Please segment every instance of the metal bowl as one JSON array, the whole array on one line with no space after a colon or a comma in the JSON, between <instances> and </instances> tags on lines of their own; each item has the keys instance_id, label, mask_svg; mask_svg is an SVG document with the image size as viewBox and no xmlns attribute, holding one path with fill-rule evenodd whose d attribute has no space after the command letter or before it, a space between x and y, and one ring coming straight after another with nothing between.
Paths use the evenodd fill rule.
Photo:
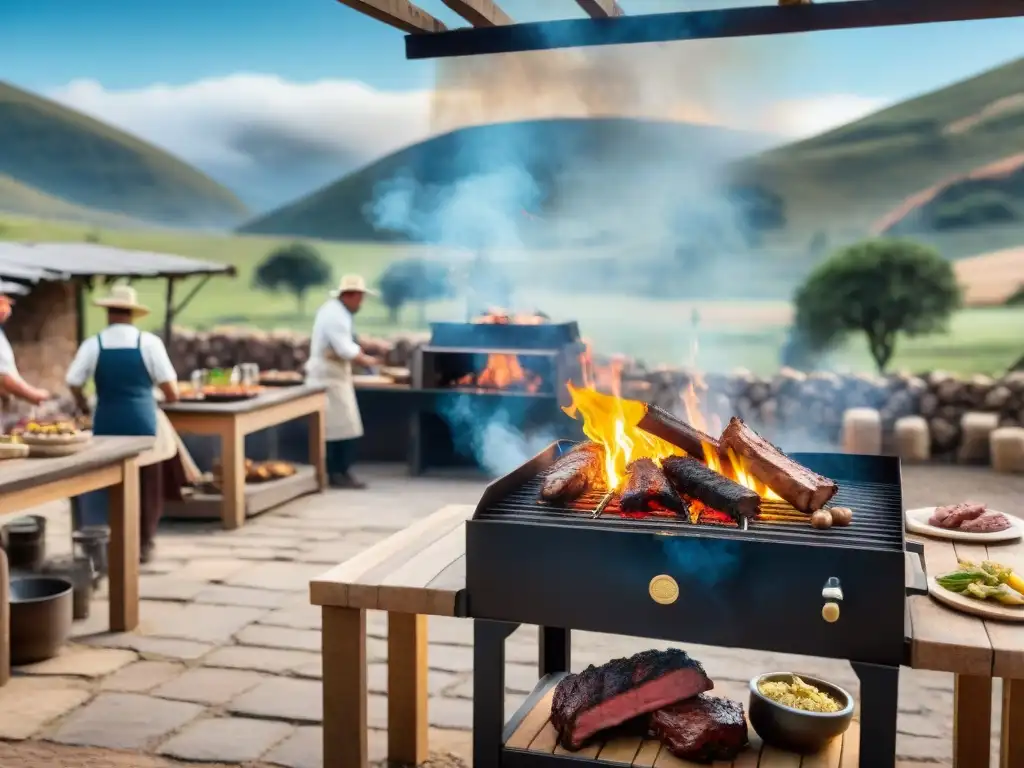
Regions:
<instances>
[{"instance_id":1,"label":"metal bowl","mask_svg":"<svg viewBox=\"0 0 1024 768\"><path fill-rule=\"evenodd\" d=\"M855 701L850 693L832 683L807 675L788 672L776 672L756 676L749 681L750 691L748 713L751 725L760 738L767 744L783 750L805 754L820 752L835 738L848 729L853 716ZM761 694L758 686L763 682L790 682L794 675L835 699L842 709L833 713L821 713L792 708L778 703Z\"/></svg>"},{"instance_id":2,"label":"metal bowl","mask_svg":"<svg viewBox=\"0 0 1024 768\"><path fill-rule=\"evenodd\" d=\"M73 614L73 585L69 580L50 576L28 576L10 579L10 655L13 666L45 661L56 656L69 636L72 628Z\"/></svg>"}]
</instances>

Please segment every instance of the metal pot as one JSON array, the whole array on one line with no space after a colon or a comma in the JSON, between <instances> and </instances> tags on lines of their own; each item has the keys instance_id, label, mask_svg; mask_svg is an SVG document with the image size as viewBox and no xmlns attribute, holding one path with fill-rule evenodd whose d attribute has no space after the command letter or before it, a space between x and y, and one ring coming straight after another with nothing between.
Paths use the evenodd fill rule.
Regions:
<instances>
[{"instance_id":1,"label":"metal pot","mask_svg":"<svg viewBox=\"0 0 1024 768\"><path fill-rule=\"evenodd\" d=\"M108 526L87 526L73 533L72 539L77 555L90 559L92 564L94 588L98 588L101 581L108 573L108 549L110 537L110 530Z\"/></svg>"},{"instance_id":2,"label":"metal pot","mask_svg":"<svg viewBox=\"0 0 1024 768\"><path fill-rule=\"evenodd\" d=\"M45 540L46 518L35 515L15 519L3 527L3 545L8 557L9 567L12 571L20 571L35 573L39 571L45 561Z\"/></svg>"},{"instance_id":3,"label":"metal pot","mask_svg":"<svg viewBox=\"0 0 1024 768\"><path fill-rule=\"evenodd\" d=\"M49 576L27 576L12 579L10 583L10 655L12 665L23 665L44 661L56 656L70 635L73 618L73 584L66 579Z\"/></svg>"}]
</instances>

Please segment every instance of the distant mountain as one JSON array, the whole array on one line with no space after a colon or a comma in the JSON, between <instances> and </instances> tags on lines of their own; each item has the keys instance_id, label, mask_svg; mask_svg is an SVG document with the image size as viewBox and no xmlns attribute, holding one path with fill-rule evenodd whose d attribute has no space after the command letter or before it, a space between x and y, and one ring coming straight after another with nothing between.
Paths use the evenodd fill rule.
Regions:
<instances>
[{"instance_id":1,"label":"distant mountain","mask_svg":"<svg viewBox=\"0 0 1024 768\"><path fill-rule=\"evenodd\" d=\"M773 137L710 126L670 122L611 118L538 120L469 127L435 137L390 154L297 201L256 218L239 228L241 232L354 240L439 240L474 216L473 201L481 203L477 224L496 236L495 228L526 227L547 217L590 222L599 219L609 223L617 216L630 217L636 205L654 206L695 178L709 179L726 162L761 150L779 140ZM443 210L455 194L459 199L459 223ZM500 207L506 215L499 221L487 221L487 214Z\"/></svg>"},{"instance_id":2,"label":"distant mountain","mask_svg":"<svg viewBox=\"0 0 1024 768\"><path fill-rule=\"evenodd\" d=\"M38 218L46 218L89 223L99 226L120 227L137 226L139 222L119 215L80 206L41 192L0 173L0 212L9 213Z\"/></svg>"},{"instance_id":3,"label":"distant mountain","mask_svg":"<svg viewBox=\"0 0 1024 768\"><path fill-rule=\"evenodd\" d=\"M739 179L757 183L780 195L785 200L790 230L806 233L836 228L864 231L915 193L1020 152L1024 145L1024 58L948 86L902 102L815 137L779 148L737 165Z\"/></svg>"},{"instance_id":4,"label":"distant mountain","mask_svg":"<svg viewBox=\"0 0 1024 768\"><path fill-rule=\"evenodd\" d=\"M234 226L247 215L247 208L234 194L199 171L167 153L132 136L68 108L0 82L0 173L46 196L76 205L172 226Z\"/></svg>"}]
</instances>

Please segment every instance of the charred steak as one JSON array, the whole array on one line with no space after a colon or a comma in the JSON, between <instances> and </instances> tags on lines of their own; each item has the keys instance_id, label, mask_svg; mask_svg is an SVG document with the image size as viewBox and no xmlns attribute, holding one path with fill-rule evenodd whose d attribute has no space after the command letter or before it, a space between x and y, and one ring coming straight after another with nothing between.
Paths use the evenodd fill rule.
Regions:
<instances>
[{"instance_id":1,"label":"charred steak","mask_svg":"<svg viewBox=\"0 0 1024 768\"><path fill-rule=\"evenodd\" d=\"M650 729L652 734L665 745L672 754L682 759L700 763L719 761L732 762L748 744L748 733L742 705L734 701L702 694L696 697L680 702L654 712L650 719Z\"/></svg>"},{"instance_id":2,"label":"charred steak","mask_svg":"<svg viewBox=\"0 0 1024 768\"><path fill-rule=\"evenodd\" d=\"M628 475L620 501L620 506L623 511L634 512L646 512L660 510L667 510L681 515L686 513L687 507L669 481L660 467L649 458L640 458L632 462L627 468Z\"/></svg>"},{"instance_id":3,"label":"charred steak","mask_svg":"<svg viewBox=\"0 0 1024 768\"><path fill-rule=\"evenodd\" d=\"M566 502L574 500L588 490L601 474L604 451L601 445L593 442L584 442L574 447L554 463L544 479L540 495L542 500L552 502L559 501Z\"/></svg>"},{"instance_id":4,"label":"charred steak","mask_svg":"<svg viewBox=\"0 0 1024 768\"><path fill-rule=\"evenodd\" d=\"M568 750L578 750L595 734L637 717L712 689L713 685L700 663L680 649L648 650L627 658L616 659L597 667L590 666L578 674L567 675L557 685L552 699L551 721L558 734L560 743Z\"/></svg>"},{"instance_id":5,"label":"charred steak","mask_svg":"<svg viewBox=\"0 0 1024 768\"><path fill-rule=\"evenodd\" d=\"M738 524L744 518L754 518L760 511L760 498L757 493L715 471L706 465L690 457L670 456L661 461L663 472L680 495L692 498L720 512L727 514Z\"/></svg>"}]
</instances>

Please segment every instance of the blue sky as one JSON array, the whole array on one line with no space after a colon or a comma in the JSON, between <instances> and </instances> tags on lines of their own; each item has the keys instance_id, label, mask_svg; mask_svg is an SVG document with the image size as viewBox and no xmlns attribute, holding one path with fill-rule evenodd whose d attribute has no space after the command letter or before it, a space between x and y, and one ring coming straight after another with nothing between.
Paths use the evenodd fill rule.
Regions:
<instances>
[{"instance_id":1,"label":"blue sky","mask_svg":"<svg viewBox=\"0 0 1024 768\"><path fill-rule=\"evenodd\" d=\"M47 90L77 78L95 79L110 89L137 88L157 82L176 84L239 72L272 73L294 81L334 78L356 79L385 90L429 87L433 78L433 63L404 61L402 34L330 0L175 0L169 3L138 0L0 0L0 77L33 90ZM779 98L793 98L821 92L849 92L888 99L916 93L1024 54L1024 19L829 33L750 42L792 57L794 46L803 65L778 84ZM503 6L517 19L583 14L572 0L504 0ZM646 12L716 4L678 0L620 0L627 11ZM453 25L460 22L437 0L420 0L420 6Z\"/></svg>"}]
</instances>

